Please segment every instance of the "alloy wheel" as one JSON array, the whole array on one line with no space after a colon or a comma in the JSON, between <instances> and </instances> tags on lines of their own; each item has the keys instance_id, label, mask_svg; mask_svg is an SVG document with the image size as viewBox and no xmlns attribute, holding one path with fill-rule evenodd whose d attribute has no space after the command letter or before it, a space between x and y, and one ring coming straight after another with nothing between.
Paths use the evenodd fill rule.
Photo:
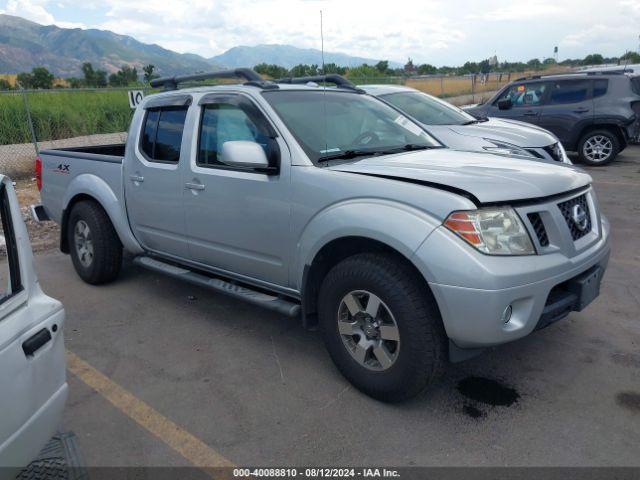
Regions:
<instances>
[{"instance_id":1,"label":"alloy wheel","mask_svg":"<svg viewBox=\"0 0 640 480\"><path fill-rule=\"evenodd\" d=\"M379 297L372 293L364 290L351 291L343 297L339 306L337 318L339 334L345 347L352 357L362 366L371 370L381 371L391 368L397 360L400 349L400 335L397 323L392 313L388 307Z\"/></svg>"},{"instance_id":2,"label":"alloy wheel","mask_svg":"<svg viewBox=\"0 0 640 480\"><path fill-rule=\"evenodd\" d=\"M87 268L90 267L94 257L94 249L91 231L87 223L83 220L79 220L76 224L74 230L74 242L78 258L83 267Z\"/></svg>"},{"instance_id":3,"label":"alloy wheel","mask_svg":"<svg viewBox=\"0 0 640 480\"><path fill-rule=\"evenodd\" d=\"M610 138L603 135L594 135L586 140L583 146L583 154L586 159L594 163L598 163L606 161L611 155L613 151L613 144Z\"/></svg>"}]
</instances>

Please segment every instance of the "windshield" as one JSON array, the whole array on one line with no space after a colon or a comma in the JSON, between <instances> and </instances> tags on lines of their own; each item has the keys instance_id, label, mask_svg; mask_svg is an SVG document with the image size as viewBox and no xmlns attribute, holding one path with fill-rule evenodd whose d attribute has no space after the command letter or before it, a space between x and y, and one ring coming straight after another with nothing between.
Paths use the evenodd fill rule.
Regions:
<instances>
[{"instance_id":1,"label":"windshield","mask_svg":"<svg viewBox=\"0 0 640 480\"><path fill-rule=\"evenodd\" d=\"M399 92L390 94L382 95L380 97L413 118L426 125L462 125L476 122L477 120L472 116L458 108L446 102L426 94L419 92Z\"/></svg>"},{"instance_id":2,"label":"windshield","mask_svg":"<svg viewBox=\"0 0 640 480\"><path fill-rule=\"evenodd\" d=\"M286 90L263 92L264 97L274 109L309 157L314 163L334 158L347 158L404 149L410 150L422 148L440 147L441 145L416 124L387 105L372 97L362 94L318 89L305 91L293 90Z\"/></svg>"}]
</instances>

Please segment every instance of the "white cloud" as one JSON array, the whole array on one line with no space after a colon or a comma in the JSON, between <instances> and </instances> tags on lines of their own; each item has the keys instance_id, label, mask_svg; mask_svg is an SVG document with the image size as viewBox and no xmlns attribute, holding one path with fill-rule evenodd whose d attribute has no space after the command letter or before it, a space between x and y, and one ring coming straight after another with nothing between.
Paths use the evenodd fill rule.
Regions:
<instances>
[{"instance_id":1,"label":"white cloud","mask_svg":"<svg viewBox=\"0 0 640 480\"><path fill-rule=\"evenodd\" d=\"M54 23L54 17L45 9L46 1L41 2L32 0L8 0L2 13L19 16L35 22L47 25Z\"/></svg>"},{"instance_id":2,"label":"white cloud","mask_svg":"<svg viewBox=\"0 0 640 480\"><path fill-rule=\"evenodd\" d=\"M561 57L580 57L593 52L600 52L606 56L618 55L628 49L636 48L640 21L640 0L534 0L517 3L505 0L455 0L398 0L394 2L372 2L368 0L179 0L155 2L136 2L129 0L86 0L81 4L73 0L0 0L6 13L22 16L41 23L55 23L61 26L103 28L182 52L193 52L209 57L235 46L274 43L320 48L319 11L324 11L325 50L375 58L383 58L402 62L411 57L417 62L456 65L468 60L480 60L497 53L499 59L520 60L550 56L555 45L561 45ZM56 19L49 11L56 11Z\"/></svg>"},{"instance_id":3,"label":"white cloud","mask_svg":"<svg viewBox=\"0 0 640 480\"><path fill-rule=\"evenodd\" d=\"M53 23L61 28L76 29L76 28L85 29L89 27L85 24L80 22L73 22L56 20Z\"/></svg>"},{"instance_id":4,"label":"white cloud","mask_svg":"<svg viewBox=\"0 0 640 480\"><path fill-rule=\"evenodd\" d=\"M564 9L555 3L530 1L532 2L509 3L496 9L475 14L468 15L467 18L493 22L500 22L518 20L536 19L540 17L551 16L563 13Z\"/></svg>"}]
</instances>

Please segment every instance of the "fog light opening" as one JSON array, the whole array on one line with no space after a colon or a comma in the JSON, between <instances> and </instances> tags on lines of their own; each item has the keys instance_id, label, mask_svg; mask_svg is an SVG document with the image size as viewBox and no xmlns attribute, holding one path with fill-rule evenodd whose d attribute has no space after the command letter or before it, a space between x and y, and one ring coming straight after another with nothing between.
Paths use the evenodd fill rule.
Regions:
<instances>
[{"instance_id":1,"label":"fog light opening","mask_svg":"<svg viewBox=\"0 0 640 480\"><path fill-rule=\"evenodd\" d=\"M502 315L502 320L504 324L506 324L510 321L512 314L512 305L508 305L505 309Z\"/></svg>"}]
</instances>

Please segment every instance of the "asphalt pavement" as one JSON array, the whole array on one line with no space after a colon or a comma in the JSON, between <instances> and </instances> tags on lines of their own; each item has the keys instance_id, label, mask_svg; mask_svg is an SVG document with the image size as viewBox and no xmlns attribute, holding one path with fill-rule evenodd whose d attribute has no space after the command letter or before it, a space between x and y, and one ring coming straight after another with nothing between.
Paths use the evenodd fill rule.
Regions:
<instances>
[{"instance_id":1,"label":"asphalt pavement","mask_svg":"<svg viewBox=\"0 0 640 480\"><path fill-rule=\"evenodd\" d=\"M69 372L70 394L61 429L75 432L79 448L89 466L189 466L195 461L190 449L208 451L241 466L323 465L436 466L640 466L640 146L626 150L613 165L590 169L602 209L612 224L612 256L599 298L585 310L517 342L495 348L470 361L450 366L442 380L416 400L394 405L382 404L358 392L337 372L323 346L319 333L306 331L296 321L127 264L117 282L100 288L84 284L76 275L68 257L57 252L36 256L36 267L44 290L64 302L67 313L65 336L69 355L91 367L85 376ZM146 405L151 413L131 414Z\"/></svg>"}]
</instances>

